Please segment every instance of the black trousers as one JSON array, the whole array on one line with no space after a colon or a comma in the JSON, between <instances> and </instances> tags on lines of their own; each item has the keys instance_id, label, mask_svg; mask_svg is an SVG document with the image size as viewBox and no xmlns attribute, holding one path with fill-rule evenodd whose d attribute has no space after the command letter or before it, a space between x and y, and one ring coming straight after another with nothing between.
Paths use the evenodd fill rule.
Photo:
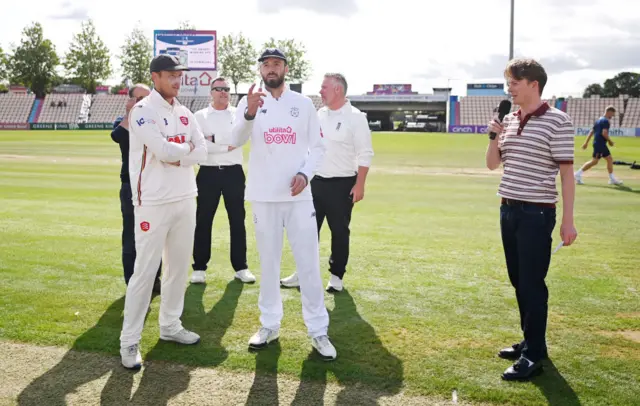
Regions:
<instances>
[{"instance_id":1,"label":"black trousers","mask_svg":"<svg viewBox=\"0 0 640 406\"><path fill-rule=\"evenodd\" d=\"M135 222L134 207L132 201L132 192L130 183L122 183L120 191L121 212L123 221L122 240L122 263L123 267L125 284L127 285L134 272L134 268L136 256L135 239ZM160 263L155 280L159 281L161 273L162 263Z\"/></svg>"},{"instance_id":2,"label":"black trousers","mask_svg":"<svg viewBox=\"0 0 640 406\"><path fill-rule=\"evenodd\" d=\"M247 250L245 220L246 213L244 205L245 175L241 165L232 165L230 166L200 166L196 179L198 190L195 236L193 255L193 269L203 271L207 270L207 265L211 257L211 242L213 221L218 207L221 195L223 197L230 228L230 261L235 272L248 268L246 252Z\"/></svg>"},{"instance_id":3,"label":"black trousers","mask_svg":"<svg viewBox=\"0 0 640 406\"><path fill-rule=\"evenodd\" d=\"M328 178L316 176L311 180L311 187L316 214L317 226L319 235L325 216L331 232L331 253L329 261L329 272L342 279L346 271L349 255L350 233L349 227L354 204L351 195L351 191L356 181L356 176Z\"/></svg>"},{"instance_id":4,"label":"black trousers","mask_svg":"<svg viewBox=\"0 0 640 406\"><path fill-rule=\"evenodd\" d=\"M524 344L522 355L533 362L541 360L546 352L546 333L548 309L548 291L545 281L550 263L552 244L552 235L556 222L556 208L542 207L532 204L521 204L509 205L502 203L500 210L500 219L502 239L509 279L514 287L520 314L521 329L524 335Z\"/></svg>"}]
</instances>

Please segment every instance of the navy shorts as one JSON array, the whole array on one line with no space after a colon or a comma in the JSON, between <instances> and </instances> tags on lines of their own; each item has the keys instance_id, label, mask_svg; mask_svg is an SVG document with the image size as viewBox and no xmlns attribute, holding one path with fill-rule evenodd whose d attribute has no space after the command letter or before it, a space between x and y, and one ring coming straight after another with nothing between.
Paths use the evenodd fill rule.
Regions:
<instances>
[{"instance_id":1,"label":"navy shorts","mask_svg":"<svg viewBox=\"0 0 640 406\"><path fill-rule=\"evenodd\" d=\"M605 158L611 155L609 150L608 148L605 143L605 145L594 145L593 148L593 153L592 157L595 158Z\"/></svg>"}]
</instances>

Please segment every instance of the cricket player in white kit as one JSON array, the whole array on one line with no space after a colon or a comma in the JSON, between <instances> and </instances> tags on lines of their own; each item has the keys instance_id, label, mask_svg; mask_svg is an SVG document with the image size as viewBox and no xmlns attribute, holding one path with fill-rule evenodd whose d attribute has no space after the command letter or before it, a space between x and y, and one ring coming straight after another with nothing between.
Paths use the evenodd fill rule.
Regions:
<instances>
[{"instance_id":1,"label":"cricket player in white kit","mask_svg":"<svg viewBox=\"0 0 640 406\"><path fill-rule=\"evenodd\" d=\"M159 320L160 328L160 339L185 344L195 344L201 339L198 335L183 328L180 319L183 310L185 290L194 238L197 189L193 165L206 160L207 156L206 142L193 114L176 99L180 86L183 71L188 69L180 64L176 56L160 55L153 59L150 66L154 88L150 95L138 102L131 112L129 120L130 138L129 166L136 226L135 230L136 256L133 275L128 284L125 302L123 326L120 339L122 364L127 368L139 369L142 363L139 347L144 321L150 302L154 280L161 258L163 259L162 290Z\"/></svg>"},{"instance_id":2,"label":"cricket player in white kit","mask_svg":"<svg viewBox=\"0 0 640 406\"><path fill-rule=\"evenodd\" d=\"M284 229L291 246L299 276L303 316L313 348L326 360L336 359L336 350L330 341L328 335L329 316L324 303L324 293L320 274L319 251L315 213L311 192L308 186L324 153L322 135L316 111L311 99L288 89L283 81L289 67L285 56L279 49L266 49L259 59L260 71L267 93L253 92L254 84L238 105L232 135L232 145L239 147L251 139L246 199L252 203L253 217L262 275L259 302L261 329L248 340L250 348L259 349L278 339L283 311L279 282Z\"/></svg>"}]
</instances>

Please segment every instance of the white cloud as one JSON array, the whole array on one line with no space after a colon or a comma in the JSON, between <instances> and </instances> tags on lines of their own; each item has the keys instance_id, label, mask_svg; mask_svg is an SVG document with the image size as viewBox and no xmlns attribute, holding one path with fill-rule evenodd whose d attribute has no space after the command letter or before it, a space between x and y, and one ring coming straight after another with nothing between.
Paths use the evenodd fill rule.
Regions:
<instances>
[{"instance_id":1,"label":"white cloud","mask_svg":"<svg viewBox=\"0 0 640 406\"><path fill-rule=\"evenodd\" d=\"M80 27L79 19L91 15L98 32L112 52L114 67L119 68L118 54L125 37L139 21L150 39L154 29L175 29L181 20L189 20L199 29L217 30L219 36L242 31L259 48L269 38L294 38L304 43L313 67L313 78L302 87L305 94L317 93L324 73L328 71L338 71L346 74L352 95L370 91L375 83L412 83L414 90L428 94L432 87L452 86L459 94L465 94L467 82L483 80L502 81L502 70L508 59L509 37L509 0L450 0L443 2L407 0L305 0L238 0L231 2L214 2L180 3L167 8L152 0L114 0L91 3L87 0L67 0L63 3L33 0L28 2L9 2L3 11L13 17L0 24L0 38L5 49L12 43L19 43L22 29L33 21L42 22L46 36L55 43L60 54L65 52L73 35ZM637 33L640 13L640 3L623 0L517 0L516 5L515 54L539 59L551 74L544 96L579 95L587 83L600 82L621 70L640 68L640 37ZM73 22L55 17L76 18ZM116 72L113 83L119 79Z\"/></svg>"}]
</instances>

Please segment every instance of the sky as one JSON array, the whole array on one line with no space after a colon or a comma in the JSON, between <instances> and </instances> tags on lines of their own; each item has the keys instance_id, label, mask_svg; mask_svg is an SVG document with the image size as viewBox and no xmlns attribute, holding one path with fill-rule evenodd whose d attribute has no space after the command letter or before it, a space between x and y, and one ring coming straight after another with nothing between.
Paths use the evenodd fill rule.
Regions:
<instances>
[{"instance_id":1,"label":"sky","mask_svg":"<svg viewBox=\"0 0 640 406\"><path fill-rule=\"evenodd\" d=\"M157 0L113 0L92 2L88 0L29 0L9 2L3 6L3 20L0 26L0 45L6 51L19 42L22 30L34 20L42 23L45 37L52 40L60 55L66 51L73 36L80 28L81 21L91 18L100 36L112 52L112 64L116 69L108 84L120 82L118 54L125 38L137 24L151 40L154 29L176 29L181 21L189 20L199 30L216 30L219 36L241 32L259 49L271 36L277 39L294 38L304 44L313 69L311 79L303 84L303 94L317 94L325 72L342 72L347 78L350 94L362 94L372 90L374 84L411 84L414 91L432 93L432 87L452 87L454 94L465 96L467 83L505 83L502 74L509 55L510 0L287 0L167 1L162 7ZM514 40L515 56L536 58L546 68L549 78L543 97L580 96L589 83L601 83L622 70L640 72L640 2L628 0L516 0ZM239 92L246 91L246 86L239 86Z\"/></svg>"}]
</instances>

